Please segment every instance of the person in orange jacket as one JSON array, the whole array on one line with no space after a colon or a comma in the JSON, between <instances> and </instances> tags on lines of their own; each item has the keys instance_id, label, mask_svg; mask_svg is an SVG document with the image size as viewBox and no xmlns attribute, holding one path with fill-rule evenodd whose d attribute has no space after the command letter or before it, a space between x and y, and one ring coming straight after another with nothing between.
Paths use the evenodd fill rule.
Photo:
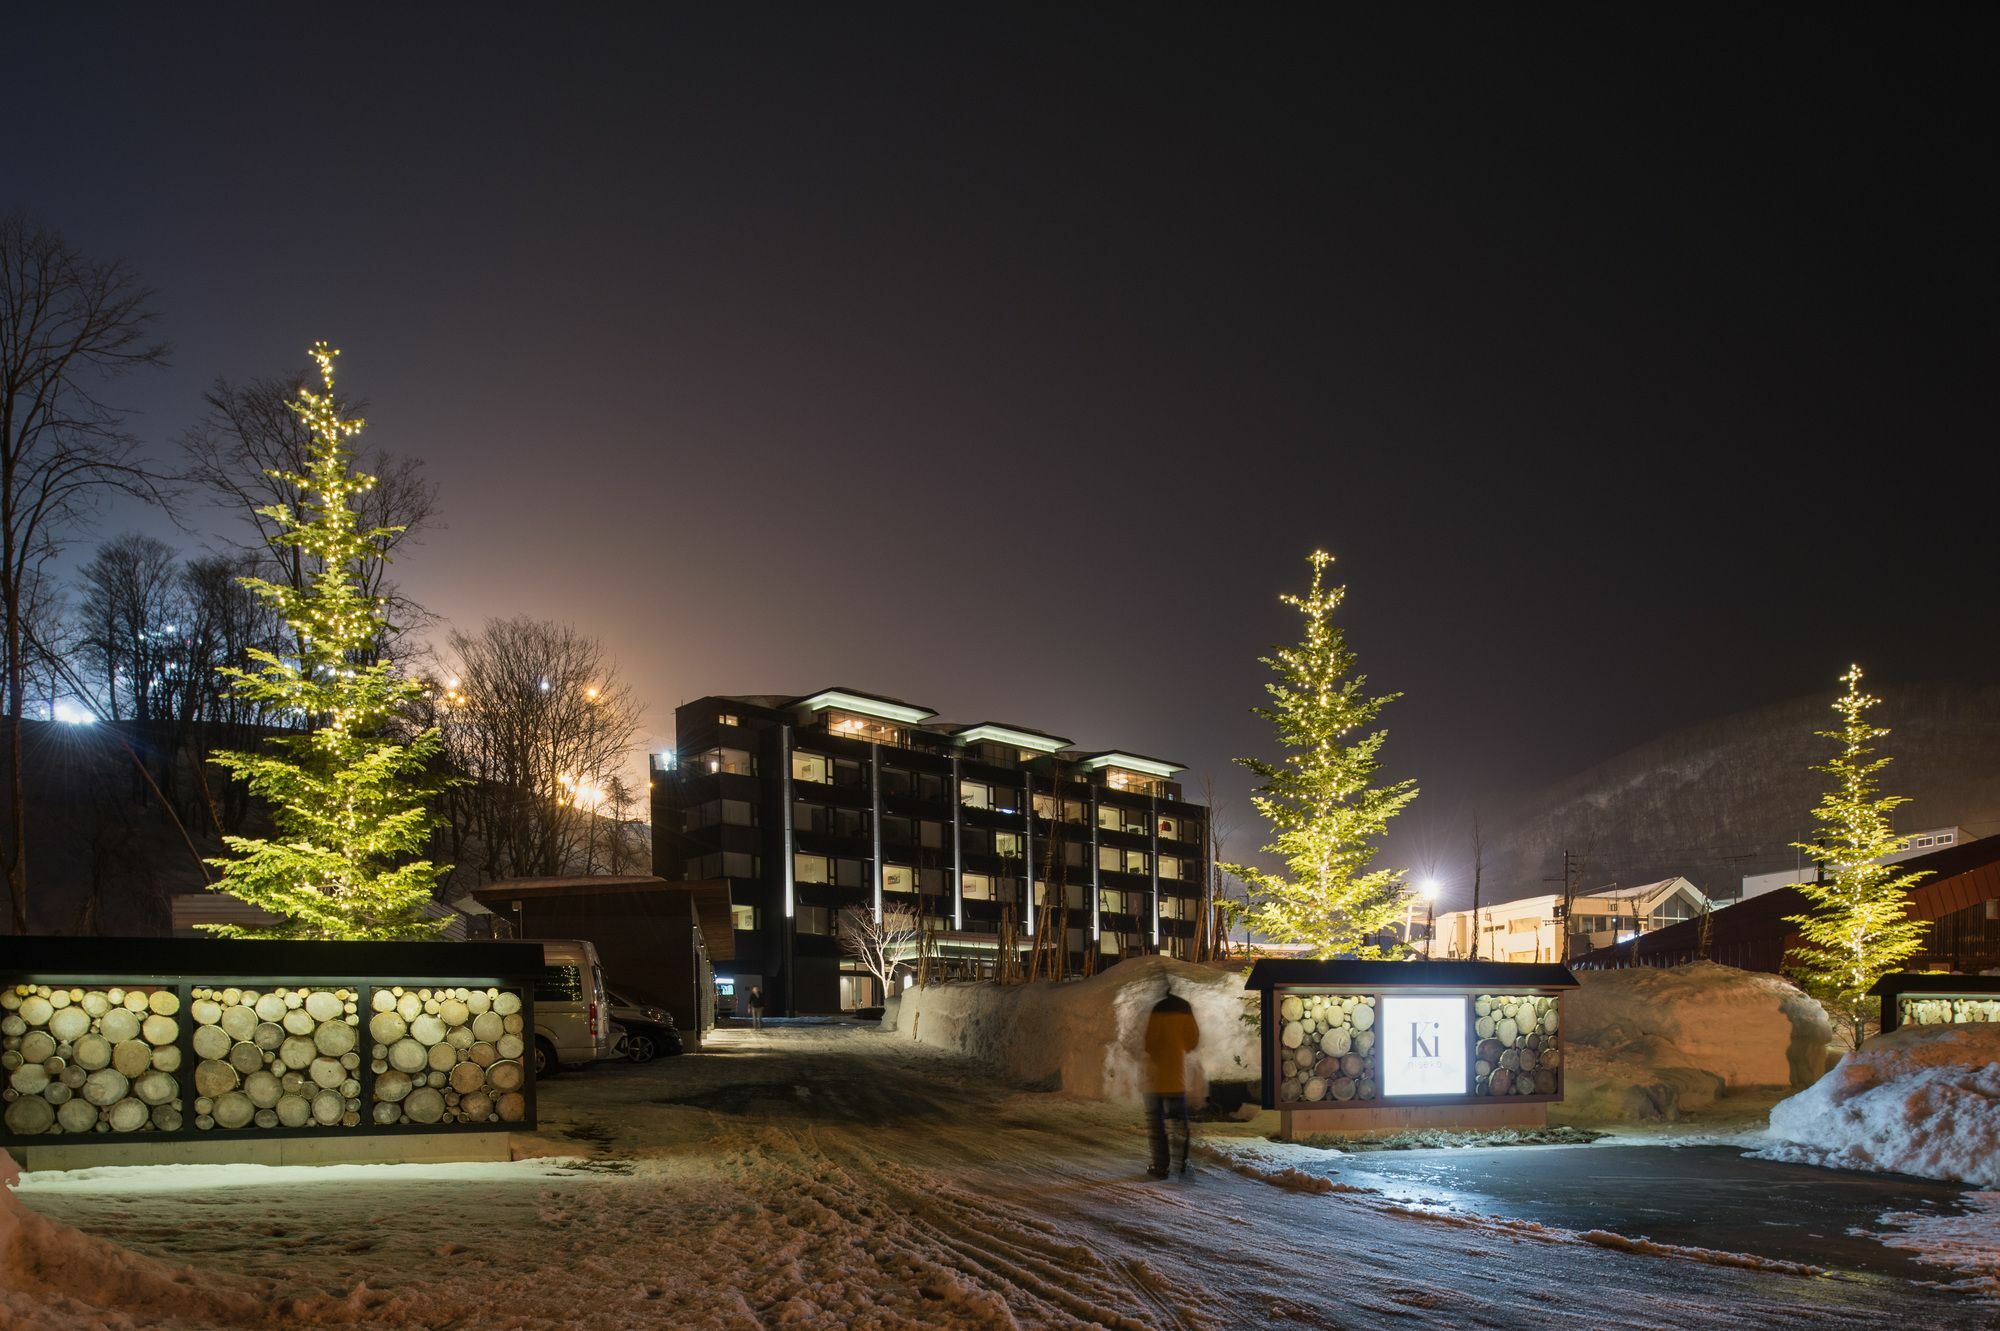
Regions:
<instances>
[{"instance_id":1,"label":"person in orange jacket","mask_svg":"<svg viewBox=\"0 0 2000 1331\"><path fill-rule=\"evenodd\" d=\"M1169 1173L1167 1120L1170 1115L1179 1122L1179 1171L1186 1174L1190 1132L1187 1098L1186 1058L1199 1044L1199 1030L1189 1003L1170 991L1152 1008L1144 1037L1149 1072L1147 1110L1151 1147L1150 1176L1164 1179Z\"/></svg>"}]
</instances>

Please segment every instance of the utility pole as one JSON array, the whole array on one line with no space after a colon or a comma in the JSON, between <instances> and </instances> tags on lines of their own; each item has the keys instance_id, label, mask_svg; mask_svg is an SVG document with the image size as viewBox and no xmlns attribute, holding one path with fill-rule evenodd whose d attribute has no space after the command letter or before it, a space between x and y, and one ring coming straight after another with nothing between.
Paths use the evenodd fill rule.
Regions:
<instances>
[{"instance_id":1,"label":"utility pole","mask_svg":"<svg viewBox=\"0 0 2000 1331\"><path fill-rule=\"evenodd\" d=\"M1562 902L1556 909L1556 922L1559 932L1558 957L1566 965L1570 958L1570 912L1573 901L1572 858L1571 853L1566 847L1563 851ZM1545 882L1555 882L1555 879L1544 879Z\"/></svg>"}]
</instances>

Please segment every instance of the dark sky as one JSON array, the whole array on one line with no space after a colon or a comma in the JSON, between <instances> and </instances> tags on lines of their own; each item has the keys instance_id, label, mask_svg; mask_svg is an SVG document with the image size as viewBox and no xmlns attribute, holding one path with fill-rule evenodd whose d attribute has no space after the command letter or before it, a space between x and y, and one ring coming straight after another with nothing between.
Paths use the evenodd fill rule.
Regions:
<instances>
[{"instance_id":1,"label":"dark sky","mask_svg":"<svg viewBox=\"0 0 2000 1331\"><path fill-rule=\"evenodd\" d=\"M1564 7L1390 23L1345 7L1320 27L1225 11L973 14L968 6L728 6L652 21L544 8L240 8L9 15L0 209L23 208L93 254L125 256L157 288L173 369L119 389L165 457L212 379L284 372L321 336L344 348L345 386L370 400L370 443L421 456L442 486L447 526L402 563L404 586L459 626L514 612L569 620L606 640L650 705L654 741L669 735L674 704L708 692L805 690L837 682L1187 762L1243 802L1227 758L1263 748L1258 651L1293 628L1277 599L1324 544L1351 588L1350 636L1375 683L1407 694L1389 713L1391 765L1425 785L1400 846L1455 854L1466 812L1688 722L1822 688L1854 657L1878 681L1993 678L1995 553L1988 503L1995 340L1992 35L1970 9L1873 9L1869 23Z\"/></svg>"}]
</instances>

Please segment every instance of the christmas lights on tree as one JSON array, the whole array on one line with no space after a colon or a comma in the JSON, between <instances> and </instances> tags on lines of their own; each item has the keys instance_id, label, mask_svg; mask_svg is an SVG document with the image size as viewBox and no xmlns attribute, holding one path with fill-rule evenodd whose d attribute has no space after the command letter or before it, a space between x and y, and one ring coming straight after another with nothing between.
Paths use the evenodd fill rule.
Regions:
<instances>
[{"instance_id":1,"label":"christmas lights on tree","mask_svg":"<svg viewBox=\"0 0 2000 1331\"><path fill-rule=\"evenodd\" d=\"M422 913L445 869L412 856L422 848L433 823L426 772L440 742L434 729L406 741L392 733L392 724L422 687L379 654L386 606L365 592L361 573L400 528L362 528L354 502L376 479L355 470L348 442L365 422L341 417L334 393L334 350L319 342L310 353L320 370L325 392L303 388L292 408L312 435L307 471L270 473L299 491L296 501L259 510L278 527L271 544L301 552L311 573L301 588L247 577L242 585L273 608L292 629L296 654L290 659L260 649L249 652L256 669L225 669L236 694L295 720L299 732L274 738L261 753L225 752L214 756L270 808L278 835L271 838L224 837L232 856L213 861L223 872L216 889L281 917L273 927L203 926L224 936L337 939L409 939L435 936L441 924Z\"/></svg>"},{"instance_id":2,"label":"christmas lights on tree","mask_svg":"<svg viewBox=\"0 0 2000 1331\"><path fill-rule=\"evenodd\" d=\"M1351 675L1356 659L1332 617L1346 595L1345 587L1325 585L1324 573L1334 557L1319 550L1310 555L1312 578L1308 595L1281 598L1305 619L1304 640L1260 659L1279 676L1265 686L1274 704L1255 713L1272 723L1286 754L1279 764L1250 758L1236 760L1262 779L1252 802L1276 835L1262 850L1284 861L1286 872L1273 874L1249 865L1222 865L1246 885L1249 897L1241 919L1269 941L1310 945L1319 957L1348 956L1374 960L1402 950L1380 940L1407 905L1402 871L1368 868L1388 821L1418 795L1413 781L1371 787L1386 731L1359 734L1397 694L1367 696L1365 675Z\"/></svg>"},{"instance_id":3,"label":"christmas lights on tree","mask_svg":"<svg viewBox=\"0 0 2000 1331\"><path fill-rule=\"evenodd\" d=\"M1881 794L1877 776L1892 759L1874 756L1873 742L1891 733L1867 721L1864 714L1880 700L1861 691L1862 670L1855 664L1841 678L1847 689L1832 705L1841 718L1839 729L1816 733L1839 744L1838 755L1813 769L1834 779L1813 812L1818 825L1812 840L1794 844L1820 866L1815 880L1797 885L1814 909L1787 921L1799 926L1803 942L1788 954L1788 973L1828 1008L1854 1045L1864 1037L1869 1020L1867 991L1918 951L1929 924L1907 918L1909 889L1925 876L1920 872L1899 872L1883 858L1906 849L1908 841L1894 832L1891 815L1907 798Z\"/></svg>"}]
</instances>

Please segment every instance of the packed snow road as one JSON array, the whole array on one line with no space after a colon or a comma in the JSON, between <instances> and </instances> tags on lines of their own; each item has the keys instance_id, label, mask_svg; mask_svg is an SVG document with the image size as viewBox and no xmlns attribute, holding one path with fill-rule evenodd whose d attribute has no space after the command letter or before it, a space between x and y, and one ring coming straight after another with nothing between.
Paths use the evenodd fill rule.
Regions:
<instances>
[{"instance_id":1,"label":"packed snow road","mask_svg":"<svg viewBox=\"0 0 2000 1331\"><path fill-rule=\"evenodd\" d=\"M551 1157L505 1165L103 1171L29 1178L0 1229L12 1252L0 1274L0 1327L399 1328L875 1327L1382 1328L1991 1327L1996 1310L1963 1296L1898 1280L1841 1278L1731 1253L1649 1255L1606 1234L1583 1236L1530 1223L1441 1214L1286 1169L1285 1151L1247 1138L1213 1138L1189 1179L1157 1183L1143 1176L1144 1138L1128 1110L995 1085L972 1066L861 1026L830 1024L719 1033L711 1053L563 1077L543 1087L541 1133L526 1143Z\"/></svg>"}]
</instances>

